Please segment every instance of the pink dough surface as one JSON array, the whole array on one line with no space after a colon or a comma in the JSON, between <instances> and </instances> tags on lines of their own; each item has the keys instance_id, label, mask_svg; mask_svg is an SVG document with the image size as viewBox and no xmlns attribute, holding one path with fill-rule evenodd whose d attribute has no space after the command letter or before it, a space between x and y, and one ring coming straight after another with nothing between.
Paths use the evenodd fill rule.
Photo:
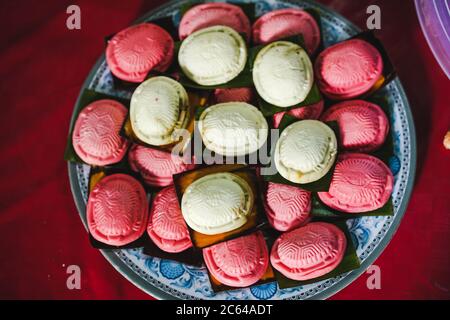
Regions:
<instances>
[{"instance_id":1,"label":"pink dough surface","mask_svg":"<svg viewBox=\"0 0 450 320\"><path fill-rule=\"evenodd\" d=\"M333 106L325 112L320 119L325 122L332 121L337 121L339 125L340 137L340 144L343 149L347 151L362 152L371 152L379 148L385 142L389 129L389 121L385 113L378 105L362 100L355 100L351 101L346 101Z\"/></svg>"},{"instance_id":2,"label":"pink dough surface","mask_svg":"<svg viewBox=\"0 0 450 320\"><path fill-rule=\"evenodd\" d=\"M286 277L294 280L303 281L313 279L324 275L332 271L339 265L343 258L346 248L347 240L344 233L337 227L332 224L320 222L314 222L307 225L281 235L275 242L272 248L270 258L272 266Z\"/></svg>"},{"instance_id":3,"label":"pink dough surface","mask_svg":"<svg viewBox=\"0 0 450 320\"><path fill-rule=\"evenodd\" d=\"M244 87L242 88L219 89L214 90L214 96L216 103L237 102L243 102L250 103L253 101L254 97L254 93L252 89Z\"/></svg>"},{"instance_id":4,"label":"pink dough surface","mask_svg":"<svg viewBox=\"0 0 450 320\"><path fill-rule=\"evenodd\" d=\"M112 73L118 78L126 81L138 83L143 81L151 70L163 72L167 70L173 60L174 52L174 41L168 32L162 28L154 24L148 23L143 23L125 29L119 32L108 41L106 52L106 61Z\"/></svg>"},{"instance_id":5,"label":"pink dough surface","mask_svg":"<svg viewBox=\"0 0 450 320\"><path fill-rule=\"evenodd\" d=\"M220 25L229 27L240 33L245 33L248 39L251 34L251 27L249 19L241 8L235 5L224 3L207 3L194 6L185 13L180 23L179 30L179 36L181 40L183 40L194 32L208 27Z\"/></svg>"},{"instance_id":6,"label":"pink dough surface","mask_svg":"<svg viewBox=\"0 0 450 320\"><path fill-rule=\"evenodd\" d=\"M319 46L321 38L320 29L316 21L308 12L297 9L280 9L268 13L259 18L253 25L253 39L256 44L265 44L302 33L307 51L311 54L315 52Z\"/></svg>"},{"instance_id":7,"label":"pink dough surface","mask_svg":"<svg viewBox=\"0 0 450 320\"><path fill-rule=\"evenodd\" d=\"M92 191L89 196L87 207L87 217L88 227L91 234L95 239L106 244L114 246L120 246L128 244L140 238L145 231L147 226L148 212L148 203L145 190L137 180L130 176L123 174L114 174L104 178L98 182Z\"/></svg>"},{"instance_id":8,"label":"pink dough surface","mask_svg":"<svg viewBox=\"0 0 450 320\"><path fill-rule=\"evenodd\" d=\"M383 207L390 199L393 188L394 178L390 170L385 163L373 156L365 154L355 153L349 153L340 155L334 172L330 188L328 192L319 192L318 196L327 206L340 211L348 213L359 213L372 211Z\"/></svg>"},{"instance_id":9,"label":"pink dough surface","mask_svg":"<svg viewBox=\"0 0 450 320\"><path fill-rule=\"evenodd\" d=\"M364 40L357 39L353 39L339 43L324 50L318 57L315 63L315 74L319 88L328 97L336 100L351 99L359 96L369 91L382 76L383 66L383 61L381 55L376 48Z\"/></svg>"},{"instance_id":10,"label":"pink dough surface","mask_svg":"<svg viewBox=\"0 0 450 320\"><path fill-rule=\"evenodd\" d=\"M176 253L181 252L193 246L190 238L188 229L181 212L176 192L175 187L171 186L162 190L155 196L150 212L149 223L147 229L148 234L151 239L161 250L172 253Z\"/></svg>"},{"instance_id":11,"label":"pink dough surface","mask_svg":"<svg viewBox=\"0 0 450 320\"><path fill-rule=\"evenodd\" d=\"M130 150L128 158L131 168L135 171L141 174L146 184L156 187L165 187L173 184L173 175L193 169L195 166L193 159L192 159L190 164L185 163L181 157L175 156L168 152L138 145L134 145Z\"/></svg>"},{"instance_id":12,"label":"pink dough surface","mask_svg":"<svg viewBox=\"0 0 450 320\"><path fill-rule=\"evenodd\" d=\"M250 235L244 236L214 245L210 247L203 249L203 255L205 263L211 275L223 284L234 287L247 287L257 282L263 276L267 269L269 262L269 256L267 246L264 237L261 232L257 232Z\"/></svg>"},{"instance_id":13,"label":"pink dough surface","mask_svg":"<svg viewBox=\"0 0 450 320\"><path fill-rule=\"evenodd\" d=\"M313 105L311 105L297 108L286 111L280 112L273 115L273 124L274 128L278 128L285 114L292 116L300 120L307 120L305 119L317 120L322 113L324 108L324 104L323 100Z\"/></svg>"},{"instance_id":14,"label":"pink dough surface","mask_svg":"<svg viewBox=\"0 0 450 320\"><path fill-rule=\"evenodd\" d=\"M277 231L288 231L298 227L306 223L310 219L311 201L311 193L297 187L269 182L266 189L264 200L264 204L269 222Z\"/></svg>"},{"instance_id":15,"label":"pink dough surface","mask_svg":"<svg viewBox=\"0 0 450 320\"><path fill-rule=\"evenodd\" d=\"M79 114L74 127L72 137L72 145L77 155L85 162L90 165L103 166L120 162L125 155L129 145L128 141L119 135L120 131L127 114L127 109L120 103L113 100L106 99L93 102L84 108Z\"/></svg>"}]
</instances>

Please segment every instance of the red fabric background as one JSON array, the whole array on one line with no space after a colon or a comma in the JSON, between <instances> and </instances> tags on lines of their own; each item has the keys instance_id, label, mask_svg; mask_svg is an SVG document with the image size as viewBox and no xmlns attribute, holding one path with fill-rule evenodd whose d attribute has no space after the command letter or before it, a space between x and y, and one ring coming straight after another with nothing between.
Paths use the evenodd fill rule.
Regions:
<instances>
[{"instance_id":1,"label":"red fabric background","mask_svg":"<svg viewBox=\"0 0 450 320\"><path fill-rule=\"evenodd\" d=\"M97 250L91 248L86 233L78 216L70 191L66 163L62 160L69 121L73 106L83 81L103 49L103 37L124 28L136 18L163 2L138 0L128 1L33 1L0 1L0 78L1 115L0 120L1 145L0 170L0 298L65 299L146 299L150 298L116 272ZM418 166L415 190L405 217L394 239L376 262L381 269L382 290L368 290L366 286L367 275L362 276L332 299L413 299L450 298L449 248L450 240L450 151L445 151L442 145L443 136L450 126L450 83L435 61L420 30L412 0L358 1L322 0L328 5L362 27L365 25L366 9L369 4L379 4L382 9L382 30L378 33L391 55L409 97L416 122L418 143ZM78 3L82 12L82 30L70 32L65 26L67 5ZM79 265L82 270L82 289L69 291L66 287L66 265Z\"/></svg>"}]
</instances>

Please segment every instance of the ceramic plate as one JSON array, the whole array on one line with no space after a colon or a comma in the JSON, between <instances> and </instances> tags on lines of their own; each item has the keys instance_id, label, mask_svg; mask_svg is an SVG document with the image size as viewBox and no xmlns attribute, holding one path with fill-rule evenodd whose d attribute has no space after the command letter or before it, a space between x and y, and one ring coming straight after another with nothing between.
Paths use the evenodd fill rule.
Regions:
<instances>
[{"instance_id":1,"label":"ceramic plate","mask_svg":"<svg viewBox=\"0 0 450 320\"><path fill-rule=\"evenodd\" d=\"M392 113L391 125L393 129L395 149L395 156L391 158L390 165L395 177L393 196L395 215L387 217L365 217L347 221L359 257L362 263L361 268L334 278L312 284L289 289L279 289L276 283L266 284L249 288L224 292L215 294L211 289L206 270L162 259L145 256L139 249L115 250L100 250L106 258L124 277L149 294L160 299L324 299L331 296L352 282L370 266L387 246L398 227L405 212L412 189L414 180L416 159L416 147L414 126L408 102L399 79L395 79L382 92L388 100ZM358 33L358 28L338 14L312 1L283 1L266 0L256 1L257 15L276 9L289 7L302 8L314 8L321 14L323 31L325 47L344 40ZM86 210L89 166L69 163L69 174L72 191L81 218L86 226ZM91 71L81 90L87 88L117 96L127 96L126 92L114 90L111 75L102 56ZM180 19L179 9L186 1L173 1L147 14L137 22L145 21L171 15L177 24ZM72 116L72 123L76 120Z\"/></svg>"}]
</instances>

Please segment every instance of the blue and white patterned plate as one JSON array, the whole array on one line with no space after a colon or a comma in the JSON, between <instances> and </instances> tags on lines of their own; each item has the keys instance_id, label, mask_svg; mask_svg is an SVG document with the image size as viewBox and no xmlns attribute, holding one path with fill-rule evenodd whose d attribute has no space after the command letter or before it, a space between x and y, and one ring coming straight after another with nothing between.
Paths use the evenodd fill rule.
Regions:
<instances>
[{"instance_id":1,"label":"blue and white patterned plate","mask_svg":"<svg viewBox=\"0 0 450 320\"><path fill-rule=\"evenodd\" d=\"M394 134L395 156L391 159L390 164L395 176L395 184L393 192L395 215L390 217L365 217L347 221L359 257L362 263L360 268L334 278L312 284L289 289L279 289L275 283L261 285L250 288L231 291L215 294L211 289L206 269L187 266L179 263L145 256L140 249L117 250L100 250L111 264L131 282L152 296L162 299L309 299L324 299L331 296L349 284L365 271L368 266L374 262L388 244L399 225L410 197L414 181L416 160L416 146L414 126L408 102L400 82L397 78L382 91L387 98L392 112L391 124ZM257 15L276 9L289 7L317 9L321 16L325 47L353 36L359 32L358 28L338 14L310 0L296 1L265 0L261 1L245 0L244 2L257 2ZM78 210L85 225L86 221L85 213L87 197L89 166L68 163L71 187ZM87 88L117 96L126 96L127 93L113 90L111 75L102 56L93 68L81 90ZM137 22L173 15L174 21L179 22L179 8L189 0L169 2L165 5L149 13ZM73 115L72 123L76 120Z\"/></svg>"}]
</instances>

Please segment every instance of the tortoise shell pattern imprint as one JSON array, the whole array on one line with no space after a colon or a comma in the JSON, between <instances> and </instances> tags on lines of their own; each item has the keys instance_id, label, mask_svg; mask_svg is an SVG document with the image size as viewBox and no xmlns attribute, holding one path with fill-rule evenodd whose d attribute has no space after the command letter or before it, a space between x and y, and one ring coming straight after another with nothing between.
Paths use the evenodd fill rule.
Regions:
<instances>
[{"instance_id":1,"label":"tortoise shell pattern imprint","mask_svg":"<svg viewBox=\"0 0 450 320\"><path fill-rule=\"evenodd\" d=\"M259 138L258 130L259 124L246 117L242 114L238 112L227 112L225 109L220 118L216 117L212 114L207 116L202 120L204 129L204 134L205 138L210 144L216 141L224 141L224 146L216 146L223 150L216 150L214 151L229 153L235 148L242 146L258 146Z\"/></svg>"},{"instance_id":2,"label":"tortoise shell pattern imprint","mask_svg":"<svg viewBox=\"0 0 450 320\"><path fill-rule=\"evenodd\" d=\"M166 145L174 142L174 130L185 127L189 118L188 112L185 110L189 108L189 104L187 92L181 84L173 79L162 76L158 76L149 79L142 83L134 92L131 99L130 108L130 119L133 130L139 139L151 145Z\"/></svg>"},{"instance_id":3,"label":"tortoise shell pattern imprint","mask_svg":"<svg viewBox=\"0 0 450 320\"><path fill-rule=\"evenodd\" d=\"M232 286L237 286L241 287L250 285L258 281L263 275L268 267L269 259L268 251L262 232L258 232L250 235L223 242L205 249L203 251L205 262L211 274L224 284Z\"/></svg>"},{"instance_id":4,"label":"tortoise shell pattern imprint","mask_svg":"<svg viewBox=\"0 0 450 320\"><path fill-rule=\"evenodd\" d=\"M129 153L129 159L130 165L134 171L140 172L146 183L153 186L165 187L173 183L173 175L192 169L196 166L194 163L189 164L185 163L183 158L171 154L171 153L155 149L148 148L138 145L132 147Z\"/></svg>"},{"instance_id":5,"label":"tortoise shell pattern imprint","mask_svg":"<svg viewBox=\"0 0 450 320\"><path fill-rule=\"evenodd\" d=\"M218 226L226 224L237 218L237 216L243 214L244 194L238 185L230 186L232 185L214 185L205 184L201 185L198 185L195 193L192 193L190 198L192 207L199 207L203 208L202 212L213 212L227 204L230 206L223 214L217 215L209 215L208 221L209 220L213 226ZM199 224L204 220L201 214L194 214L191 218Z\"/></svg>"},{"instance_id":6,"label":"tortoise shell pattern imprint","mask_svg":"<svg viewBox=\"0 0 450 320\"><path fill-rule=\"evenodd\" d=\"M257 55L255 60L252 74L255 87L262 99L279 107L292 107L304 101L312 88L314 76L312 63L305 50L298 45L291 42L283 41L278 41L265 46Z\"/></svg>"},{"instance_id":7,"label":"tortoise shell pattern imprint","mask_svg":"<svg viewBox=\"0 0 450 320\"><path fill-rule=\"evenodd\" d=\"M241 155L255 152L262 146L267 138L268 132L268 125L262 113L255 107L246 103L240 102L230 102L214 105L205 110L201 115L198 123L198 127L204 142L207 148L219 154L228 156Z\"/></svg>"},{"instance_id":8,"label":"tortoise shell pattern imprint","mask_svg":"<svg viewBox=\"0 0 450 320\"><path fill-rule=\"evenodd\" d=\"M149 127L143 124L141 125L153 135L163 135L165 136L171 133L179 117L180 111L180 101L178 95L163 95L149 89L145 90L143 87L143 91L138 92L138 97L135 101L139 101L140 104L145 103L147 107L141 107L136 110L136 119L142 119L142 121L152 119L158 120L156 121L152 121L152 128L147 128ZM137 124L141 123L140 120Z\"/></svg>"},{"instance_id":9,"label":"tortoise shell pattern imprint","mask_svg":"<svg viewBox=\"0 0 450 320\"><path fill-rule=\"evenodd\" d=\"M305 45L309 53L313 53L318 47L320 43L320 30L314 18L308 13L302 10L294 9L280 9L268 13L259 18L255 23L253 27L253 38L255 43L260 43L264 44L292 36L302 34L304 38Z\"/></svg>"},{"instance_id":10,"label":"tortoise shell pattern imprint","mask_svg":"<svg viewBox=\"0 0 450 320\"><path fill-rule=\"evenodd\" d=\"M280 154L281 160L286 167L296 169L304 173L315 171L320 171L324 164L323 162L328 151L329 145L327 137L323 134L311 134L311 130L299 130L295 132L295 136L285 138L280 145ZM301 159L288 158L285 155L289 153L293 153L300 156ZM282 133L288 134L287 130Z\"/></svg>"},{"instance_id":11,"label":"tortoise shell pattern imprint","mask_svg":"<svg viewBox=\"0 0 450 320\"><path fill-rule=\"evenodd\" d=\"M240 7L231 4L223 3L209 3L195 6L185 13L180 23L179 31L180 39L183 40L195 31L209 27L219 25L227 26L233 29L239 33L245 33L248 37L251 33L251 26L248 18Z\"/></svg>"},{"instance_id":12,"label":"tortoise shell pattern imprint","mask_svg":"<svg viewBox=\"0 0 450 320\"><path fill-rule=\"evenodd\" d=\"M156 25L148 23L144 23L126 29L120 32L109 41L106 53L107 60L112 72L119 78L130 81L142 81L151 69L163 72L168 68L172 60L174 52L174 42L170 35L163 29Z\"/></svg>"},{"instance_id":13,"label":"tortoise shell pattern imprint","mask_svg":"<svg viewBox=\"0 0 450 320\"><path fill-rule=\"evenodd\" d=\"M322 116L322 121L338 121L339 124L341 145L344 149L349 151L368 152L373 151L382 145L386 139L389 129L389 122L386 115L380 107L372 103L361 100L343 102L332 107Z\"/></svg>"},{"instance_id":14,"label":"tortoise shell pattern imprint","mask_svg":"<svg viewBox=\"0 0 450 320\"><path fill-rule=\"evenodd\" d=\"M215 26L199 30L192 34L182 42L178 56L179 64L185 75L196 83L203 85L214 85L226 83L235 78L244 69L247 58L247 51L246 44L242 36L233 29L225 26ZM216 43L211 45L212 37Z\"/></svg>"},{"instance_id":15,"label":"tortoise shell pattern imprint","mask_svg":"<svg viewBox=\"0 0 450 320\"><path fill-rule=\"evenodd\" d=\"M170 252L180 252L185 250L192 246L187 226L182 216L177 197L176 192L174 187L167 187L159 192L154 199L152 208L150 214L150 219L147 230L150 237L162 250Z\"/></svg>"},{"instance_id":16,"label":"tortoise shell pattern imprint","mask_svg":"<svg viewBox=\"0 0 450 320\"><path fill-rule=\"evenodd\" d=\"M88 163L96 165L105 165L114 163L120 161L123 157L129 145L127 141L120 136L120 131L127 112L125 107L121 104L113 100L105 100L107 99L94 102L89 105L81 111L75 125L73 137L73 146L78 156Z\"/></svg>"},{"instance_id":17,"label":"tortoise shell pattern imprint","mask_svg":"<svg viewBox=\"0 0 450 320\"><path fill-rule=\"evenodd\" d=\"M144 189L135 179L123 174L115 174L104 178L96 185L90 195L87 209L89 229L93 237L100 241L113 245L122 245L133 241L139 238L145 229L147 221L148 208L147 201Z\"/></svg>"},{"instance_id":18,"label":"tortoise shell pattern imprint","mask_svg":"<svg viewBox=\"0 0 450 320\"><path fill-rule=\"evenodd\" d=\"M207 235L217 234L230 231L239 228L247 222L247 216L252 213L254 202L254 195L252 189L246 180L237 175L230 173L216 173L207 175L197 180L190 184L183 194L181 206L182 213L187 225L196 231Z\"/></svg>"},{"instance_id":19,"label":"tortoise shell pattern imprint","mask_svg":"<svg viewBox=\"0 0 450 320\"><path fill-rule=\"evenodd\" d=\"M351 153L341 155L335 169L329 191L318 193L321 200L327 205L338 210L351 213L356 212L365 212L374 210L383 207L389 199L393 188L393 176L388 167L380 160L372 156L364 154L352 154Z\"/></svg>"},{"instance_id":20,"label":"tortoise shell pattern imprint","mask_svg":"<svg viewBox=\"0 0 450 320\"><path fill-rule=\"evenodd\" d=\"M268 182L265 198L265 206L269 221L273 227L279 231L287 231L300 226L308 221L310 216L309 214L311 207L311 193L300 188L283 184L279 184Z\"/></svg>"},{"instance_id":21,"label":"tortoise shell pattern imprint","mask_svg":"<svg viewBox=\"0 0 450 320\"><path fill-rule=\"evenodd\" d=\"M316 73L318 78L318 83L322 90L331 96L340 96L343 98L351 98L367 91L375 84L382 74L383 62L380 53L370 44L362 40L354 39L336 45L325 50L318 58L316 63L317 67Z\"/></svg>"},{"instance_id":22,"label":"tortoise shell pattern imprint","mask_svg":"<svg viewBox=\"0 0 450 320\"><path fill-rule=\"evenodd\" d=\"M346 246L346 238L342 231L334 225L326 223L315 222L289 232L285 233L277 239L272 249L271 261L273 266L279 271L289 278L296 280L305 280L315 278L325 274L332 270L339 264L343 257Z\"/></svg>"}]
</instances>

